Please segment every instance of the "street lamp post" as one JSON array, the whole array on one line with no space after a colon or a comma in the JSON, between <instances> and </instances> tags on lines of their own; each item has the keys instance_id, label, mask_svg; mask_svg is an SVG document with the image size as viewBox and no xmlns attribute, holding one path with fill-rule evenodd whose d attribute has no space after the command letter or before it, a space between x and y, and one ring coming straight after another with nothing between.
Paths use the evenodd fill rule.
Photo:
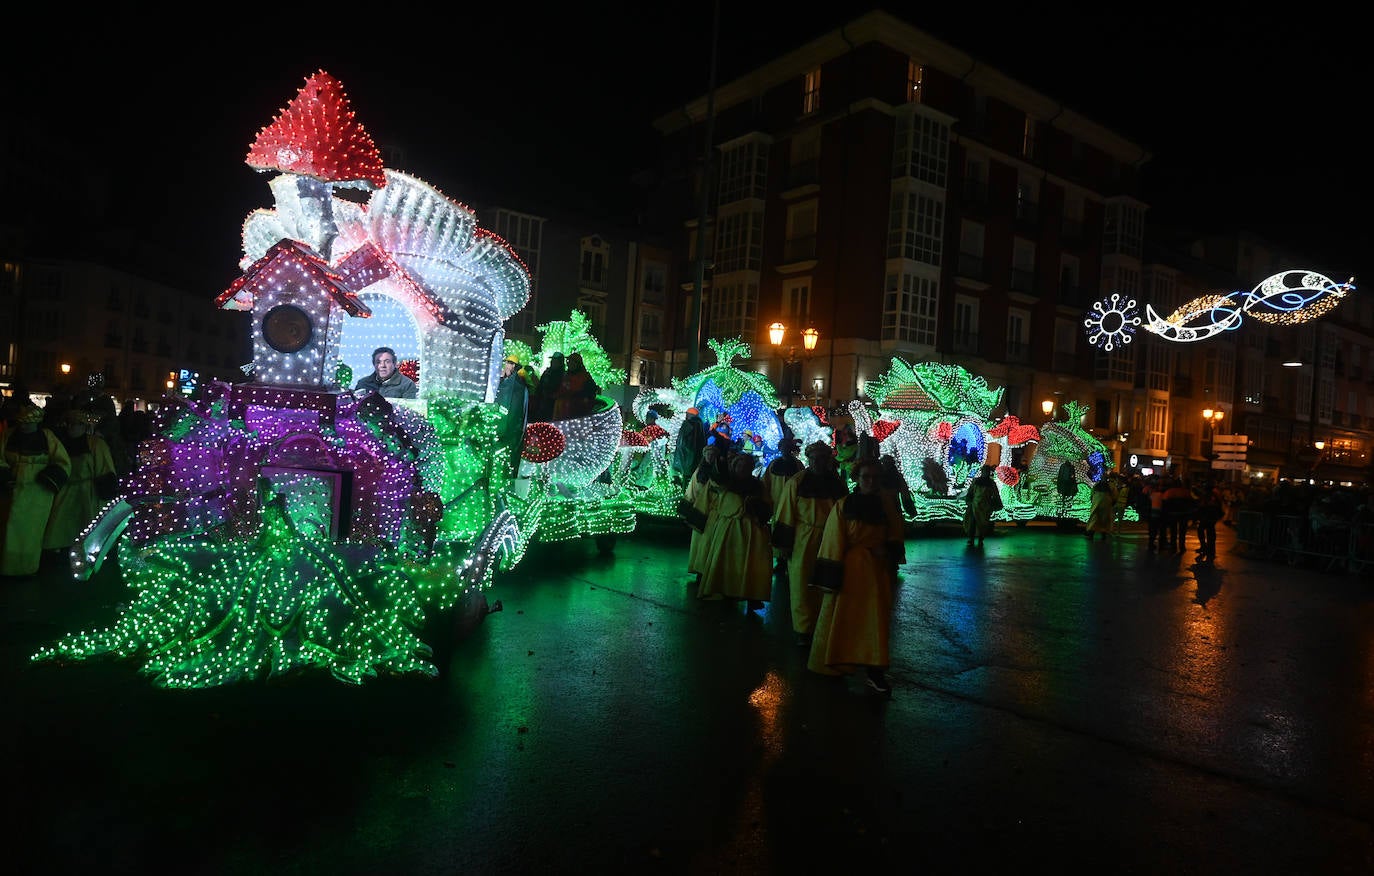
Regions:
<instances>
[{"instance_id":1,"label":"street lamp post","mask_svg":"<svg viewBox=\"0 0 1374 876\"><path fill-rule=\"evenodd\" d=\"M800 374L797 368L800 361L797 356L797 344L786 344L787 351L783 368L783 381L786 385L789 404L793 395L801 392ZM804 354L803 361L809 361L814 353L820 336L819 331L813 327L807 327L800 334ZM787 328L783 322L774 322L768 326L769 341L778 352L783 348L787 333Z\"/></svg>"},{"instance_id":2,"label":"street lamp post","mask_svg":"<svg viewBox=\"0 0 1374 876\"><path fill-rule=\"evenodd\" d=\"M1202 416L1205 422L1207 447L1205 457L1209 463L1215 458L1214 445L1214 438L1215 430L1224 417L1224 410L1207 408L1202 411Z\"/></svg>"}]
</instances>

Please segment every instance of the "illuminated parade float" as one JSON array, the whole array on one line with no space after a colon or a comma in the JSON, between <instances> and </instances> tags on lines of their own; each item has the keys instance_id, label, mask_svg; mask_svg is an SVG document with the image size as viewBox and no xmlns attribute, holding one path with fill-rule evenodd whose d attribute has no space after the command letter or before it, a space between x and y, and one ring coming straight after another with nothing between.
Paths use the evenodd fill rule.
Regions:
<instances>
[{"instance_id":1,"label":"illuminated parade float","mask_svg":"<svg viewBox=\"0 0 1374 876\"><path fill-rule=\"evenodd\" d=\"M472 210L417 178L383 166L377 149L352 112L339 82L320 70L255 138L246 163L269 176L274 207L252 211L243 224L240 276L216 297L222 309L251 313L253 356L245 383L209 383L195 398L167 397L121 493L87 528L71 551L73 574L87 580L113 552L132 597L109 628L67 634L32 657L37 661L131 658L160 686L196 689L315 668L354 684L383 673L438 674L424 631L448 611L486 612L485 594L499 571L514 568L533 543L595 537L604 551L643 517L673 518L681 492L668 467L687 409L765 468L788 432L804 444L835 441L831 419L841 415L896 463L914 500L908 522L960 521L971 480L984 465L993 465L1003 507L996 520L1086 519L1090 487L1112 467L1111 453L1080 425L1087 409L1069 401L1058 419L1037 427L1002 412L1003 392L957 366L893 360L890 372L866 384L869 400L839 408L781 407L768 378L733 365L750 350L742 340L711 340L717 364L634 397L630 418L604 393L579 415L529 421L516 450L498 438L510 412L495 401L504 358L547 367L556 354L579 354L597 388L625 383L579 313L539 326L540 349L505 337L503 324L529 303L530 273L505 241L479 226ZM1214 325L1232 329L1244 313L1310 293L1337 300L1351 287L1307 273L1295 289L1272 278L1242 301L1237 293L1193 305L1166 321L1149 312L1146 329L1187 341L1186 321L1211 312ZM392 398L351 388L380 346L394 348L399 369L419 387L415 398ZM1114 295L1086 321L1099 343L1129 343L1136 307Z\"/></svg>"}]
</instances>

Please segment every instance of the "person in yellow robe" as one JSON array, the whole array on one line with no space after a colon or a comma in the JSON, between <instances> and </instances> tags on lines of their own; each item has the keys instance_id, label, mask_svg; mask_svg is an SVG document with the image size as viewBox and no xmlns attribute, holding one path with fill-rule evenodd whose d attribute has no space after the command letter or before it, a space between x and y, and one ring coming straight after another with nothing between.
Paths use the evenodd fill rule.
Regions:
<instances>
[{"instance_id":1,"label":"person in yellow robe","mask_svg":"<svg viewBox=\"0 0 1374 876\"><path fill-rule=\"evenodd\" d=\"M779 444L779 454L765 468L762 478L768 493L775 515L779 506L779 500L786 484L791 477L804 470L805 466L798 455L801 449L801 441L792 437L784 437ZM773 552L775 560L774 571L785 577L788 573L787 554L775 543Z\"/></svg>"},{"instance_id":2,"label":"person in yellow robe","mask_svg":"<svg viewBox=\"0 0 1374 876\"><path fill-rule=\"evenodd\" d=\"M1094 485L1090 494L1090 508L1085 530L1087 540L1092 541L1095 533L1101 533L1104 541L1110 536L1113 526L1113 520L1115 513L1116 491L1111 479L1105 475Z\"/></svg>"},{"instance_id":3,"label":"person in yellow robe","mask_svg":"<svg viewBox=\"0 0 1374 876\"><path fill-rule=\"evenodd\" d=\"M808 586L827 521L835 503L850 493L838 467L833 449L827 442L817 441L806 447L807 467L786 480L774 510L774 544L787 558L787 574L792 625L799 646L809 647L822 600L822 591Z\"/></svg>"},{"instance_id":4,"label":"person in yellow robe","mask_svg":"<svg viewBox=\"0 0 1374 876\"><path fill-rule=\"evenodd\" d=\"M41 427L44 410L30 402L21 407L15 418L15 426L0 435L0 576L26 576L36 574L41 564L43 538L54 496L70 475L70 459L60 440L51 430Z\"/></svg>"},{"instance_id":5,"label":"person in yellow robe","mask_svg":"<svg viewBox=\"0 0 1374 876\"><path fill-rule=\"evenodd\" d=\"M719 494L711 489L711 475L717 471L717 458L721 448L715 445L708 445L703 450L696 469L689 478L678 511L691 530L688 555L688 571L694 580L699 581L701 576L703 540L702 536Z\"/></svg>"},{"instance_id":6,"label":"person in yellow robe","mask_svg":"<svg viewBox=\"0 0 1374 876\"><path fill-rule=\"evenodd\" d=\"M105 503L114 498L118 491L118 480L112 453L108 443L93 432L100 419L99 415L79 408L73 408L66 412L63 420L65 432L60 439L70 458L70 477L54 497L43 539L43 550L64 550L71 547L82 530L95 519Z\"/></svg>"},{"instance_id":7,"label":"person in yellow robe","mask_svg":"<svg viewBox=\"0 0 1374 876\"><path fill-rule=\"evenodd\" d=\"M772 545L767 522L771 516L771 504L762 481L752 474L758 460L751 454L741 452L729 455L725 474L713 477L711 487L718 497L702 535L702 551L700 597L711 598L717 594L724 599L745 600L749 611L760 611L772 595Z\"/></svg>"},{"instance_id":8,"label":"person in yellow robe","mask_svg":"<svg viewBox=\"0 0 1374 876\"><path fill-rule=\"evenodd\" d=\"M834 505L827 520L810 582L824 592L808 659L808 670L824 675L843 676L865 669L867 687L881 695L891 694L885 673L890 661L889 643L894 589L889 554L897 549L905 534L894 525L881 492L881 468L877 460L863 460L855 466L856 491Z\"/></svg>"}]
</instances>

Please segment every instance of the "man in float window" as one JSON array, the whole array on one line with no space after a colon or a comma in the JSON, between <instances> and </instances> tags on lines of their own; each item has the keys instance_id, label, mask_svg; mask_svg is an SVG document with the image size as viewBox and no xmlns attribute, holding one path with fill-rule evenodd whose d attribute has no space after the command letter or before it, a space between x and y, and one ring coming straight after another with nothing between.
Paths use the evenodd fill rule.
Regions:
<instances>
[{"instance_id":1,"label":"man in float window","mask_svg":"<svg viewBox=\"0 0 1374 876\"><path fill-rule=\"evenodd\" d=\"M359 391L365 390L375 392L386 398L414 399L418 397L418 390L416 384L397 369L397 361L395 351L388 347L379 347L372 353L373 373L357 381L355 389Z\"/></svg>"}]
</instances>

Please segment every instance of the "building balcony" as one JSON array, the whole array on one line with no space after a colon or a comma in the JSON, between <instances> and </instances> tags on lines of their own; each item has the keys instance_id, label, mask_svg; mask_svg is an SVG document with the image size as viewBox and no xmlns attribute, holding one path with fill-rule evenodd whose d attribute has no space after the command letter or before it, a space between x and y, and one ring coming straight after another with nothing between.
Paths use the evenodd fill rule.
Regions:
<instances>
[{"instance_id":1,"label":"building balcony","mask_svg":"<svg viewBox=\"0 0 1374 876\"><path fill-rule=\"evenodd\" d=\"M817 238L814 234L784 240L782 263L787 264L816 259Z\"/></svg>"},{"instance_id":2,"label":"building balcony","mask_svg":"<svg viewBox=\"0 0 1374 876\"><path fill-rule=\"evenodd\" d=\"M980 335L975 332L964 331L954 333L952 341L953 350L955 353L976 354L980 354Z\"/></svg>"},{"instance_id":3,"label":"building balcony","mask_svg":"<svg viewBox=\"0 0 1374 876\"><path fill-rule=\"evenodd\" d=\"M985 207L988 202L988 188L986 182L970 178L963 178L962 183L962 203L966 206L972 206Z\"/></svg>"},{"instance_id":4,"label":"building balcony","mask_svg":"<svg viewBox=\"0 0 1374 876\"><path fill-rule=\"evenodd\" d=\"M1006 354L1006 362L1016 364L1025 364L1029 362L1030 356L1030 345L1025 342L1017 340L1008 340Z\"/></svg>"},{"instance_id":5,"label":"building balcony","mask_svg":"<svg viewBox=\"0 0 1374 876\"><path fill-rule=\"evenodd\" d=\"M959 253L957 263L957 276L980 281L985 281L985 263L981 256L964 253Z\"/></svg>"},{"instance_id":6,"label":"building balcony","mask_svg":"<svg viewBox=\"0 0 1374 876\"><path fill-rule=\"evenodd\" d=\"M1038 230L1040 223L1040 215L1038 206L1035 202L1022 200L1017 202L1014 216L1017 227L1026 230Z\"/></svg>"},{"instance_id":7,"label":"building balcony","mask_svg":"<svg viewBox=\"0 0 1374 876\"><path fill-rule=\"evenodd\" d=\"M1078 285L1067 283L1061 281L1058 292L1058 303L1065 306L1082 308L1087 306L1087 290Z\"/></svg>"},{"instance_id":8,"label":"building balcony","mask_svg":"<svg viewBox=\"0 0 1374 876\"><path fill-rule=\"evenodd\" d=\"M1035 294L1036 290L1035 276L1033 271L1013 268L1011 274L1010 288L1014 291L1029 295Z\"/></svg>"},{"instance_id":9,"label":"building balcony","mask_svg":"<svg viewBox=\"0 0 1374 876\"><path fill-rule=\"evenodd\" d=\"M689 286L695 283L698 263L694 260L687 260L679 266L679 275L684 286ZM704 268L704 279L708 284L713 272L713 261L709 258L705 261Z\"/></svg>"},{"instance_id":10,"label":"building balcony","mask_svg":"<svg viewBox=\"0 0 1374 876\"><path fill-rule=\"evenodd\" d=\"M820 180L820 163L818 157L793 164L789 169L787 179L789 189L807 185L819 184Z\"/></svg>"}]
</instances>

